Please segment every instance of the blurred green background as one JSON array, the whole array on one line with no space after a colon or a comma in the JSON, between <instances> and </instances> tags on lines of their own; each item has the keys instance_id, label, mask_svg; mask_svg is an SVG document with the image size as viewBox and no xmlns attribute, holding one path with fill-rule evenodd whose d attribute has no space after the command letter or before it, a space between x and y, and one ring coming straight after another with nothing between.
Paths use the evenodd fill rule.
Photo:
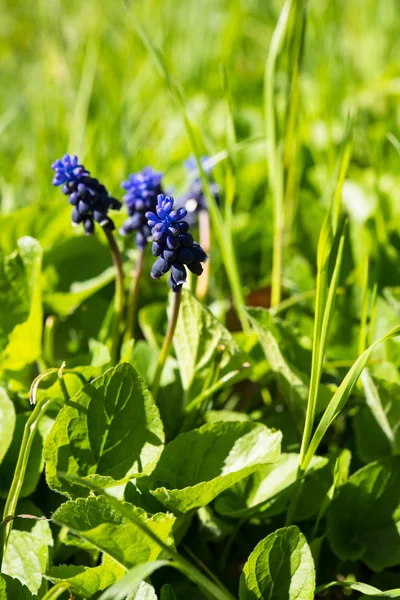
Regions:
<instances>
[{"instance_id":1,"label":"blurred green background","mask_svg":"<svg viewBox=\"0 0 400 600\"><path fill-rule=\"evenodd\" d=\"M120 183L128 174L148 164L165 172L167 189L180 193L187 179L181 162L192 152L181 117L154 63L137 35L132 14L144 25L155 45L163 51L170 74L181 86L204 153L213 154L227 147L227 111L221 76L221 64L226 68L233 99L233 109L237 140L254 140L248 149L237 154L237 190L234 208L234 233L239 250L239 265L246 291L269 282L271 235L269 204L264 202L268 189L265 149L260 139L264 135L263 86L264 68L271 36L283 4L280 0L135 0L128 6L120 0L77 1L45 0L16 2L3 0L0 6L0 197L1 205L0 240L4 250L11 251L19 234L31 234L39 238L46 251L72 235L65 200L51 185L50 163L65 152L77 153L92 174L100 178L115 195L121 196ZM352 235L365 236L354 253L362 255L379 237L386 242L391 231L398 229L400 212L399 156L385 135L399 132L400 57L400 3L396 0L311 0L308 4L307 26L301 70L296 149L299 177L292 230L285 241L291 261L285 261L286 285L293 290L300 288L295 275L300 267L304 273L314 269L315 247L326 194L333 179L347 115L354 114L354 152L343 200L355 224ZM286 43L278 63L276 96L279 119L283 120L288 90L288 48ZM7 214L30 203L38 203L41 211L18 213L8 219ZM370 234L357 226L373 218ZM63 211L63 218L55 223L54 210ZM223 169L218 169L215 176L223 182ZM214 274L219 269L218 255L214 263Z\"/></svg>"}]
</instances>

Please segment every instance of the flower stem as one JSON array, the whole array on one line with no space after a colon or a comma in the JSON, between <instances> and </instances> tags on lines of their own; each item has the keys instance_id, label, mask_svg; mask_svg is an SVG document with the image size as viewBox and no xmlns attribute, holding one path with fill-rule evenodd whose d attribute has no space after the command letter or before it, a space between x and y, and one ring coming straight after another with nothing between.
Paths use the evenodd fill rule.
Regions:
<instances>
[{"instance_id":1,"label":"flower stem","mask_svg":"<svg viewBox=\"0 0 400 600\"><path fill-rule=\"evenodd\" d=\"M8 517L14 516L22 487L34 438L41 418L47 410L54 398L43 398L36 403L36 396L40 381L58 370L60 381L62 380L62 371L63 367L60 369L51 369L40 375L32 382L30 397L31 404L36 404L26 423L12 482L8 494L3 513L3 524L0 528L0 570L5 551L6 551L8 539L12 529L13 520Z\"/></svg>"},{"instance_id":2,"label":"flower stem","mask_svg":"<svg viewBox=\"0 0 400 600\"><path fill-rule=\"evenodd\" d=\"M46 319L44 329L44 336L43 341L45 362L50 366L54 365L55 360L54 355L54 339L55 327L57 320L56 316L50 314Z\"/></svg>"},{"instance_id":3,"label":"flower stem","mask_svg":"<svg viewBox=\"0 0 400 600\"><path fill-rule=\"evenodd\" d=\"M161 377L171 346L179 314L179 310L181 301L182 291L180 290L173 294L173 301L172 312L167 331L161 351L158 360L151 390L155 398L158 392Z\"/></svg>"},{"instance_id":4,"label":"flower stem","mask_svg":"<svg viewBox=\"0 0 400 600\"><path fill-rule=\"evenodd\" d=\"M113 262L116 270L115 291L114 316L113 325L113 334L111 354L112 361L114 365L118 363L120 349L121 335L120 336L121 322L123 317L124 303L124 278L121 254L115 239L111 231L104 229L108 241Z\"/></svg>"},{"instance_id":5,"label":"flower stem","mask_svg":"<svg viewBox=\"0 0 400 600\"><path fill-rule=\"evenodd\" d=\"M199 238L200 244L206 253L208 255L209 255L211 243L210 242L211 233L210 220L208 210L202 209L199 212ZM210 271L210 259L204 264L202 276L197 279L196 294L199 300L204 300L208 292Z\"/></svg>"},{"instance_id":6,"label":"flower stem","mask_svg":"<svg viewBox=\"0 0 400 600\"><path fill-rule=\"evenodd\" d=\"M128 304L127 325L124 340L126 342L135 337L135 329L139 290L141 278L143 271L145 252L145 248L140 250L136 265L136 269L131 281Z\"/></svg>"}]
</instances>

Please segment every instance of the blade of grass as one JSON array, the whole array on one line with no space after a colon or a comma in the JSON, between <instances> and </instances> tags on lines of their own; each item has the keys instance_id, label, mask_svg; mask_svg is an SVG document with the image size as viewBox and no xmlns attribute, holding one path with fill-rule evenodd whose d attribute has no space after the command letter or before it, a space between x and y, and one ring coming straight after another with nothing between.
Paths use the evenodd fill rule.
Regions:
<instances>
[{"instance_id":1,"label":"blade of grass","mask_svg":"<svg viewBox=\"0 0 400 600\"><path fill-rule=\"evenodd\" d=\"M269 186L271 191L273 211L273 250L271 292L271 307L280 304L281 290L282 253L283 247L284 210L283 170L282 149L277 142L277 129L275 105L275 81L277 60L287 32L289 17L293 0L286 0L273 33L265 66L264 81L264 114L267 140L266 145L266 155L269 180Z\"/></svg>"},{"instance_id":2,"label":"blade of grass","mask_svg":"<svg viewBox=\"0 0 400 600\"><path fill-rule=\"evenodd\" d=\"M295 189L299 179L299 165L296 159L296 154L298 146L297 136L298 120L300 100L300 72L304 46L306 23L306 14L307 0L296 0L293 7L292 22L292 33L290 36L292 41L289 65L290 73L289 101L287 113L287 124L285 130L285 135L283 156L283 167L286 174L285 181L284 207L285 213L285 221L287 233L290 234L292 229L296 210L297 200L297 195Z\"/></svg>"},{"instance_id":3,"label":"blade of grass","mask_svg":"<svg viewBox=\"0 0 400 600\"><path fill-rule=\"evenodd\" d=\"M329 326L332 318L338 286L343 255L345 236L344 232L340 237L337 255L331 282L326 294L326 286L328 262L326 260L324 268L319 272L321 284L317 281L316 319L314 331L312 362L310 384L305 423L300 453L300 465L305 456L311 436L315 418L319 387L325 353L326 343Z\"/></svg>"},{"instance_id":4,"label":"blade of grass","mask_svg":"<svg viewBox=\"0 0 400 600\"><path fill-rule=\"evenodd\" d=\"M392 338L400 335L400 327L396 327L366 349L358 358L350 369L332 398L321 419L317 427L301 465L302 470L307 468L316 452L320 443L331 424L341 411L345 405L370 356L373 349L380 344Z\"/></svg>"}]
</instances>

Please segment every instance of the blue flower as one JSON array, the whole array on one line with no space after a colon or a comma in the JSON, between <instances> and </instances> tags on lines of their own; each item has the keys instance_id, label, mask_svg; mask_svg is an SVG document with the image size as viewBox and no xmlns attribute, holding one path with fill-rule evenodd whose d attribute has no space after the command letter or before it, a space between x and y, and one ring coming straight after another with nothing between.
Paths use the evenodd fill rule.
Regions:
<instances>
[{"instance_id":1,"label":"blue flower","mask_svg":"<svg viewBox=\"0 0 400 600\"><path fill-rule=\"evenodd\" d=\"M128 179L121 184L121 187L127 191L123 198L126 204L129 217L124 223L120 229L120 234L124 236L129 235L136 230L136 244L138 248L144 248L151 233L145 215L146 211L154 211L156 208L158 194L162 193L161 181L164 174L156 172L150 167L145 167L143 170L135 174L131 174Z\"/></svg>"},{"instance_id":2,"label":"blue flower","mask_svg":"<svg viewBox=\"0 0 400 600\"><path fill-rule=\"evenodd\" d=\"M72 213L72 224L77 225L82 222L86 235L90 235L94 233L94 222L98 223L105 229L111 230L115 229L114 223L108 216L108 209L114 209L119 210L122 205L118 200L110 196L106 188L96 179L90 176L90 173L79 162L77 157L65 154L62 159L56 160L52 165L52 169L56 172L53 181L53 185L58 186L63 184L62 190L63 194L67 195L69 203L73 206Z\"/></svg>"},{"instance_id":3,"label":"blue flower","mask_svg":"<svg viewBox=\"0 0 400 600\"><path fill-rule=\"evenodd\" d=\"M193 179L191 181L187 193L179 199L179 204L185 207L188 213L187 219L192 226L195 223L197 214L200 210L208 210L203 184L200 176L198 175ZM210 158L207 156L201 156L201 163L209 182L210 190L218 204L219 200L220 192L220 187L213 179L211 173L213 167L209 165ZM199 170L195 156L192 155L183 163L189 172L190 175Z\"/></svg>"},{"instance_id":4,"label":"blue flower","mask_svg":"<svg viewBox=\"0 0 400 600\"><path fill-rule=\"evenodd\" d=\"M55 172L52 182L54 186L58 186L67 182L71 182L78 181L83 176L88 176L89 174L79 162L77 156L65 154L62 158L53 162L52 168Z\"/></svg>"},{"instance_id":5,"label":"blue flower","mask_svg":"<svg viewBox=\"0 0 400 600\"><path fill-rule=\"evenodd\" d=\"M188 213L183 207L173 211L174 198L160 194L158 197L156 211L146 212L146 217L153 237L152 254L158 258L153 265L151 273L153 278L158 279L171 270L169 284L174 292L178 292L186 281L187 276L186 267L196 275L200 275L203 271L202 264L209 258L199 244L193 241L193 237L189 232L189 224L184 220Z\"/></svg>"}]
</instances>

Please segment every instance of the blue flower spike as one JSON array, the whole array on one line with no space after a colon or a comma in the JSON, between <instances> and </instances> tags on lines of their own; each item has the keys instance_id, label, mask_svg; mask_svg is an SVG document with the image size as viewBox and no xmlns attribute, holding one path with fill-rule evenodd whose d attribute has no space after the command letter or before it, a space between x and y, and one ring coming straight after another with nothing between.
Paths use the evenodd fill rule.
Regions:
<instances>
[{"instance_id":1,"label":"blue flower spike","mask_svg":"<svg viewBox=\"0 0 400 600\"><path fill-rule=\"evenodd\" d=\"M136 244L139 249L143 249L146 245L147 241L151 234L151 230L147 223L147 220L145 215L147 211L155 211L157 203L157 196L162 193L161 183L163 174L155 171L149 166L135 174L131 174L128 179L120 185L127 193L123 196L129 216L122 226L119 231L122 236L127 236L136 231Z\"/></svg>"},{"instance_id":2,"label":"blue flower spike","mask_svg":"<svg viewBox=\"0 0 400 600\"><path fill-rule=\"evenodd\" d=\"M117 199L110 196L106 188L96 179L90 176L90 172L86 170L84 166L80 164L77 156L65 154L62 158L57 160L52 164L52 168L55 173L52 182L54 186L58 186L62 185L62 193L68 196L69 203L73 206L72 211L72 224L75 226L82 222L86 235L93 235L96 221L100 225L105 229L111 231L115 229L114 222L108 217L108 209L120 210L122 204Z\"/></svg>"},{"instance_id":3,"label":"blue flower spike","mask_svg":"<svg viewBox=\"0 0 400 600\"><path fill-rule=\"evenodd\" d=\"M195 242L189 231L189 224L184 220L188 213L183 207L173 211L174 199L161 193L158 197L155 212L149 211L145 215L153 237L152 252L157 258L152 268L151 275L154 279L158 279L171 270L169 285L174 292L179 292L187 277L186 267L197 276L201 275L203 269L201 264L207 261L207 255L199 244Z\"/></svg>"}]
</instances>

